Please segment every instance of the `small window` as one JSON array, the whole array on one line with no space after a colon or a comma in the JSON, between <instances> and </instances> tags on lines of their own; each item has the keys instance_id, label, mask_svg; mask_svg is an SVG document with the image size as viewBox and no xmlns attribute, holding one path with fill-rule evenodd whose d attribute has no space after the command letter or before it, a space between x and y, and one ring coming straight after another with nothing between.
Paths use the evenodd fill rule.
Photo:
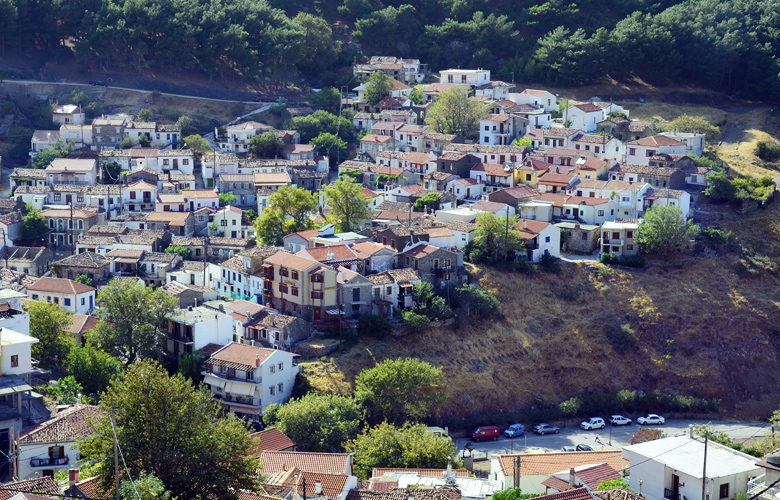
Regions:
<instances>
[{"instance_id":1,"label":"small window","mask_svg":"<svg viewBox=\"0 0 780 500\"><path fill-rule=\"evenodd\" d=\"M271 374L275 373L275 365L270 365L269 369Z\"/></svg>"},{"instance_id":2,"label":"small window","mask_svg":"<svg viewBox=\"0 0 780 500\"><path fill-rule=\"evenodd\" d=\"M269 386L269 392L271 396L274 396L276 392L275 389L276 389L275 386L271 386L270 388Z\"/></svg>"},{"instance_id":3,"label":"small window","mask_svg":"<svg viewBox=\"0 0 780 500\"><path fill-rule=\"evenodd\" d=\"M284 389L283 387L283 383L280 383L277 385L277 389L279 393L282 393Z\"/></svg>"},{"instance_id":4,"label":"small window","mask_svg":"<svg viewBox=\"0 0 780 500\"><path fill-rule=\"evenodd\" d=\"M546 236L548 237L545 237L545 242L548 243L550 242L550 236Z\"/></svg>"},{"instance_id":5,"label":"small window","mask_svg":"<svg viewBox=\"0 0 780 500\"><path fill-rule=\"evenodd\" d=\"M33 300L38 300L39 296L37 294L33 294L32 297Z\"/></svg>"},{"instance_id":6,"label":"small window","mask_svg":"<svg viewBox=\"0 0 780 500\"><path fill-rule=\"evenodd\" d=\"M18 367L19 365L18 355L12 355L11 358L11 366L14 367Z\"/></svg>"},{"instance_id":7,"label":"small window","mask_svg":"<svg viewBox=\"0 0 780 500\"><path fill-rule=\"evenodd\" d=\"M64 301L64 305L66 306L70 306L71 304L71 299L67 298L65 298Z\"/></svg>"},{"instance_id":8,"label":"small window","mask_svg":"<svg viewBox=\"0 0 780 500\"><path fill-rule=\"evenodd\" d=\"M299 275L297 271L292 271L292 278L293 280L297 280L299 279Z\"/></svg>"},{"instance_id":9,"label":"small window","mask_svg":"<svg viewBox=\"0 0 780 500\"><path fill-rule=\"evenodd\" d=\"M720 494L719 498L721 499L728 498L729 496L729 485L728 483L726 484L720 485Z\"/></svg>"},{"instance_id":10,"label":"small window","mask_svg":"<svg viewBox=\"0 0 780 500\"><path fill-rule=\"evenodd\" d=\"M82 297L81 300L81 304L82 306L85 305L86 301L85 298Z\"/></svg>"}]
</instances>

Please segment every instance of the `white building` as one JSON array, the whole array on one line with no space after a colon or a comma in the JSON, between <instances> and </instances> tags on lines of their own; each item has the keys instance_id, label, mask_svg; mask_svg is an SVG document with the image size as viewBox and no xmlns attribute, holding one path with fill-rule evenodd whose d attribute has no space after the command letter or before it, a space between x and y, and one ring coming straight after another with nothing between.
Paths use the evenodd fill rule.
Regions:
<instances>
[{"instance_id":1,"label":"white building","mask_svg":"<svg viewBox=\"0 0 780 500\"><path fill-rule=\"evenodd\" d=\"M701 133L683 133L676 130L673 132L663 132L658 134L680 142L682 142L686 145L684 155L690 153L697 157L701 157L704 153L705 139L706 135Z\"/></svg>"},{"instance_id":2,"label":"white building","mask_svg":"<svg viewBox=\"0 0 780 500\"><path fill-rule=\"evenodd\" d=\"M632 491L638 491L642 481L642 494L650 500L663 500L667 498L686 498L690 500L702 500L702 490L708 498L715 500L725 500L734 498L747 492L749 480L763 473L763 469L757 465L758 459L709 440L706 450L706 481L703 488L704 474L704 459L705 447L703 438L693 435L692 428L688 435L670 437L624 447L622 454L623 458L631 463L630 486Z\"/></svg>"},{"instance_id":3,"label":"white building","mask_svg":"<svg viewBox=\"0 0 780 500\"><path fill-rule=\"evenodd\" d=\"M53 184L57 183L66 184L95 185L96 181L97 162L93 159L56 158L52 162L45 170L48 184Z\"/></svg>"},{"instance_id":4,"label":"white building","mask_svg":"<svg viewBox=\"0 0 780 500\"><path fill-rule=\"evenodd\" d=\"M523 249L526 253L528 261L537 262L545 255L551 255L556 258L560 258L560 236L561 232L558 227L549 223L536 220L520 219L516 226L519 233L520 239L524 241L525 245Z\"/></svg>"},{"instance_id":5,"label":"white building","mask_svg":"<svg viewBox=\"0 0 780 500\"><path fill-rule=\"evenodd\" d=\"M445 84L461 85L478 87L490 83L490 70L483 70L479 69L475 70L463 69L449 69L440 72L440 83Z\"/></svg>"},{"instance_id":6,"label":"white building","mask_svg":"<svg viewBox=\"0 0 780 500\"><path fill-rule=\"evenodd\" d=\"M662 135L657 135L631 141L626 144L627 153L625 164L649 166L650 158L661 153L682 155L686 155L686 144L678 140Z\"/></svg>"},{"instance_id":7,"label":"white building","mask_svg":"<svg viewBox=\"0 0 780 500\"><path fill-rule=\"evenodd\" d=\"M94 307L95 303L96 289L78 282L68 279L48 277L43 277L27 287L27 295L29 299L43 301L58 305L63 307L71 313L88 314Z\"/></svg>"},{"instance_id":8,"label":"white building","mask_svg":"<svg viewBox=\"0 0 780 500\"><path fill-rule=\"evenodd\" d=\"M621 256L631 256L639 254L639 246L635 239L636 232L640 224L641 220L631 219L616 219L618 220L606 222L602 225L600 243L600 253L613 253Z\"/></svg>"},{"instance_id":9,"label":"white building","mask_svg":"<svg viewBox=\"0 0 780 500\"><path fill-rule=\"evenodd\" d=\"M73 124L80 125L85 123L85 114L81 107L77 105L67 104L69 105L61 105L54 108L52 117L52 121L61 125L66 124Z\"/></svg>"},{"instance_id":10,"label":"white building","mask_svg":"<svg viewBox=\"0 0 780 500\"><path fill-rule=\"evenodd\" d=\"M89 424L89 420L98 420L102 414L98 407L90 405L78 404L60 410L50 419L24 432L18 440L20 458L19 463L19 478L23 480L41 476L50 476L57 470L77 467L80 457L77 441L91 434L93 430Z\"/></svg>"},{"instance_id":11,"label":"white building","mask_svg":"<svg viewBox=\"0 0 780 500\"><path fill-rule=\"evenodd\" d=\"M39 152L53 147L60 139L60 132L56 130L35 130L31 138L31 145L29 155L31 158L35 158Z\"/></svg>"},{"instance_id":12,"label":"white building","mask_svg":"<svg viewBox=\"0 0 780 500\"><path fill-rule=\"evenodd\" d=\"M220 400L223 407L232 411L239 416L261 421L262 412L272 403L283 404L289 400L299 366L293 364L293 354L285 351L235 343L231 342L211 355L205 363L203 384Z\"/></svg>"},{"instance_id":13,"label":"white building","mask_svg":"<svg viewBox=\"0 0 780 500\"><path fill-rule=\"evenodd\" d=\"M210 343L224 345L231 342L233 333L233 320L230 316L203 306L197 306L184 309L176 309L168 318L164 350L167 355L176 357L186 354L190 354L201 349Z\"/></svg>"},{"instance_id":14,"label":"white building","mask_svg":"<svg viewBox=\"0 0 780 500\"><path fill-rule=\"evenodd\" d=\"M602 108L592 103L573 105L564 112L565 120L572 120L569 127L582 130L588 133L594 133L597 129L597 123L604 119L604 113Z\"/></svg>"},{"instance_id":15,"label":"white building","mask_svg":"<svg viewBox=\"0 0 780 500\"><path fill-rule=\"evenodd\" d=\"M252 137L271 131L272 127L268 125L253 121L231 125L226 128L226 135L225 140L219 142L218 144L222 152L227 153L243 153L248 152ZM219 137L219 133L215 129L215 137Z\"/></svg>"},{"instance_id":16,"label":"white building","mask_svg":"<svg viewBox=\"0 0 780 500\"><path fill-rule=\"evenodd\" d=\"M544 109L545 112L557 111L559 107L557 101L557 97L553 94L545 90L527 89L520 93L509 93L509 99L516 104L527 104Z\"/></svg>"}]
</instances>

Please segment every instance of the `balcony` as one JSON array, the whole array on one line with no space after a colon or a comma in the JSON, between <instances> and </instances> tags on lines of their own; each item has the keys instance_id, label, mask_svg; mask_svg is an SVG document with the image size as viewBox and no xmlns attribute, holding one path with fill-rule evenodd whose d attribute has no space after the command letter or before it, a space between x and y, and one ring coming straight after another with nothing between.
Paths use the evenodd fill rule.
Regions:
<instances>
[{"instance_id":1,"label":"balcony","mask_svg":"<svg viewBox=\"0 0 780 500\"><path fill-rule=\"evenodd\" d=\"M232 404L239 404L256 407L257 406L261 406L261 400L256 398L240 396L235 396L231 394L226 394L223 396L216 396L224 401L224 402Z\"/></svg>"},{"instance_id":2,"label":"balcony","mask_svg":"<svg viewBox=\"0 0 780 500\"><path fill-rule=\"evenodd\" d=\"M51 458L47 457L41 458L34 458L30 459L30 463L31 467L54 467L67 466L69 463L69 457L66 456L61 458Z\"/></svg>"},{"instance_id":3,"label":"balcony","mask_svg":"<svg viewBox=\"0 0 780 500\"><path fill-rule=\"evenodd\" d=\"M773 487L763 491L766 487L765 473L748 482L747 489L747 495L750 499L757 495L756 500L777 500L780 496L780 488L776 487Z\"/></svg>"},{"instance_id":4,"label":"balcony","mask_svg":"<svg viewBox=\"0 0 780 500\"><path fill-rule=\"evenodd\" d=\"M245 383L254 384L262 384L262 377L256 380L250 376L248 379L246 375L237 376L235 373L230 373L214 372L207 367L203 372L204 375L210 375L224 380L237 381Z\"/></svg>"}]
</instances>

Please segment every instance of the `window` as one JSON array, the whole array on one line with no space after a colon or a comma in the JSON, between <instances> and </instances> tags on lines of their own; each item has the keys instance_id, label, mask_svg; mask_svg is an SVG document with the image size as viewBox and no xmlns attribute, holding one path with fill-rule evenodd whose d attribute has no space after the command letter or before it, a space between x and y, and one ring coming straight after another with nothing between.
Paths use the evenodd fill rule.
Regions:
<instances>
[{"instance_id":1,"label":"window","mask_svg":"<svg viewBox=\"0 0 780 500\"><path fill-rule=\"evenodd\" d=\"M299 288L297 287L291 287L291 294L294 296L299 296Z\"/></svg>"},{"instance_id":2,"label":"window","mask_svg":"<svg viewBox=\"0 0 780 500\"><path fill-rule=\"evenodd\" d=\"M54 196L54 201L60 201L61 199L61 194L59 193L55 193Z\"/></svg>"},{"instance_id":3,"label":"window","mask_svg":"<svg viewBox=\"0 0 780 500\"><path fill-rule=\"evenodd\" d=\"M275 365L270 365L269 368L269 370L271 374L275 373Z\"/></svg>"},{"instance_id":4,"label":"window","mask_svg":"<svg viewBox=\"0 0 780 500\"><path fill-rule=\"evenodd\" d=\"M79 230L83 230L84 226L83 220L78 220L78 228Z\"/></svg>"},{"instance_id":5,"label":"window","mask_svg":"<svg viewBox=\"0 0 780 500\"><path fill-rule=\"evenodd\" d=\"M277 391L280 393L282 393L284 389L283 388L283 383L279 383L277 386Z\"/></svg>"},{"instance_id":6,"label":"window","mask_svg":"<svg viewBox=\"0 0 780 500\"><path fill-rule=\"evenodd\" d=\"M628 244L627 246L627 250L632 251L633 251L634 247L634 245L632 244Z\"/></svg>"},{"instance_id":7,"label":"window","mask_svg":"<svg viewBox=\"0 0 780 500\"><path fill-rule=\"evenodd\" d=\"M353 288L352 293L353 297L352 301L356 302L361 300L361 292L360 288Z\"/></svg>"},{"instance_id":8,"label":"window","mask_svg":"<svg viewBox=\"0 0 780 500\"><path fill-rule=\"evenodd\" d=\"M322 299L323 297L323 292L319 291L312 291L311 294L311 298L314 299Z\"/></svg>"},{"instance_id":9,"label":"window","mask_svg":"<svg viewBox=\"0 0 780 500\"><path fill-rule=\"evenodd\" d=\"M636 148L629 148L629 155L635 155L636 153Z\"/></svg>"},{"instance_id":10,"label":"window","mask_svg":"<svg viewBox=\"0 0 780 500\"><path fill-rule=\"evenodd\" d=\"M646 157L651 157L655 155L655 151L653 150L648 150L646 153Z\"/></svg>"},{"instance_id":11,"label":"window","mask_svg":"<svg viewBox=\"0 0 780 500\"><path fill-rule=\"evenodd\" d=\"M275 386L271 386L270 388L269 386L269 392L271 396L274 396L275 394Z\"/></svg>"},{"instance_id":12,"label":"window","mask_svg":"<svg viewBox=\"0 0 780 500\"><path fill-rule=\"evenodd\" d=\"M14 367L18 367L19 365L18 355L12 355L11 358L11 366Z\"/></svg>"},{"instance_id":13,"label":"window","mask_svg":"<svg viewBox=\"0 0 780 500\"><path fill-rule=\"evenodd\" d=\"M287 285L280 283L279 286L279 291L283 293L288 293L288 289Z\"/></svg>"},{"instance_id":14,"label":"window","mask_svg":"<svg viewBox=\"0 0 780 500\"><path fill-rule=\"evenodd\" d=\"M136 197L136 192L134 191L130 191L130 199L135 199Z\"/></svg>"},{"instance_id":15,"label":"window","mask_svg":"<svg viewBox=\"0 0 780 500\"><path fill-rule=\"evenodd\" d=\"M71 299L69 298L65 298L64 301L64 305L66 306L70 306L71 304Z\"/></svg>"},{"instance_id":16,"label":"window","mask_svg":"<svg viewBox=\"0 0 780 500\"><path fill-rule=\"evenodd\" d=\"M281 362L279 363L278 364L278 370L281 371L283 370L283 363Z\"/></svg>"},{"instance_id":17,"label":"window","mask_svg":"<svg viewBox=\"0 0 780 500\"><path fill-rule=\"evenodd\" d=\"M220 225L224 227L225 226L227 226L227 220L224 219L220 221L221 223Z\"/></svg>"},{"instance_id":18,"label":"window","mask_svg":"<svg viewBox=\"0 0 780 500\"><path fill-rule=\"evenodd\" d=\"M391 293L392 295L392 288L393 287L390 286L386 287L386 294L390 295Z\"/></svg>"},{"instance_id":19,"label":"window","mask_svg":"<svg viewBox=\"0 0 780 500\"><path fill-rule=\"evenodd\" d=\"M292 271L292 279L294 280L298 280L299 278L299 273L296 271Z\"/></svg>"},{"instance_id":20,"label":"window","mask_svg":"<svg viewBox=\"0 0 780 500\"><path fill-rule=\"evenodd\" d=\"M596 154L600 153L600 148L599 146L595 146L595 153L598 153Z\"/></svg>"},{"instance_id":21,"label":"window","mask_svg":"<svg viewBox=\"0 0 780 500\"><path fill-rule=\"evenodd\" d=\"M168 159L164 159L163 161L163 165L169 165L169 161Z\"/></svg>"},{"instance_id":22,"label":"window","mask_svg":"<svg viewBox=\"0 0 780 500\"><path fill-rule=\"evenodd\" d=\"M467 83L467 76L465 75L461 75L461 83Z\"/></svg>"},{"instance_id":23,"label":"window","mask_svg":"<svg viewBox=\"0 0 780 500\"><path fill-rule=\"evenodd\" d=\"M311 275L311 281L317 283L319 283L323 282L323 276L318 274L314 274L316 275Z\"/></svg>"},{"instance_id":24,"label":"window","mask_svg":"<svg viewBox=\"0 0 780 500\"><path fill-rule=\"evenodd\" d=\"M280 270L280 276L288 277L289 275L288 269L282 268Z\"/></svg>"},{"instance_id":25,"label":"window","mask_svg":"<svg viewBox=\"0 0 780 500\"><path fill-rule=\"evenodd\" d=\"M85 305L85 298L82 297L81 300L81 304L82 306Z\"/></svg>"},{"instance_id":26,"label":"window","mask_svg":"<svg viewBox=\"0 0 780 500\"><path fill-rule=\"evenodd\" d=\"M598 216L604 216L604 210L598 210Z\"/></svg>"},{"instance_id":27,"label":"window","mask_svg":"<svg viewBox=\"0 0 780 500\"><path fill-rule=\"evenodd\" d=\"M83 202L84 200L84 195L82 194L78 194L77 197L77 202Z\"/></svg>"},{"instance_id":28,"label":"window","mask_svg":"<svg viewBox=\"0 0 780 500\"><path fill-rule=\"evenodd\" d=\"M633 238L633 231L627 231L626 235L629 239Z\"/></svg>"},{"instance_id":29,"label":"window","mask_svg":"<svg viewBox=\"0 0 780 500\"><path fill-rule=\"evenodd\" d=\"M187 159L183 159L182 162L183 165L189 165L189 160Z\"/></svg>"},{"instance_id":30,"label":"window","mask_svg":"<svg viewBox=\"0 0 780 500\"><path fill-rule=\"evenodd\" d=\"M729 485L728 483L726 484L720 485L720 493L719 498L721 499L730 497L729 496Z\"/></svg>"},{"instance_id":31,"label":"window","mask_svg":"<svg viewBox=\"0 0 780 500\"><path fill-rule=\"evenodd\" d=\"M545 242L548 243L550 242L550 236L546 236L548 237L545 237Z\"/></svg>"}]
</instances>

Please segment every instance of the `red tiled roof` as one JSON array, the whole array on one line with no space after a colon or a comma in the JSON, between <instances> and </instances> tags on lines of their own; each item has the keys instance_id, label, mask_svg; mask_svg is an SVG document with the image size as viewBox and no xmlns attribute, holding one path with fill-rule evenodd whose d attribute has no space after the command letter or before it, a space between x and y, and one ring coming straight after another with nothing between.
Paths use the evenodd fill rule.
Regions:
<instances>
[{"instance_id":1,"label":"red tiled roof","mask_svg":"<svg viewBox=\"0 0 780 500\"><path fill-rule=\"evenodd\" d=\"M579 109L587 113L602 111L602 108L594 104L590 103L587 103L583 104L575 105L574 107Z\"/></svg>"},{"instance_id":2,"label":"red tiled roof","mask_svg":"<svg viewBox=\"0 0 780 500\"><path fill-rule=\"evenodd\" d=\"M537 97L540 97L544 95L548 91L542 90L530 89L526 89L521 93L526 94L533 95Z\"/></svg>"},{"instance_id":3,"label":"red tiled roof","mask_svg":"<svg viewBox=\"0 0 780 500\"><path fill-rule=\"evenodd\" d=\"M352 259L361 259L367 256L359 253L346 245L334 245L330 246L307 248L295 254L306 258L310 258L322 263L330 261L336 261ZM332 254L331 258L328 254Z\"/></svg>"},{"instance_id":4,"label":"red tiled roof","mask_svg":"<svg viewBox=\"0 0 780 500\"><path fill-rule=\"evenodd\" d=\"M581 152L575 149L567 148L552 148L552 147L538 154L542 155L546 157L552 156L575 157L581 156Z\"/></svg>"},{"instance_id":5,"label":"red tiled roof","mask_svg":"<svg viewBox=\"0 0 780 500\"><path fill-rule=\"evenodd\" d=\"M11 482L0 485L0 500L7 500L17 494L17 490L26 491L36 491L42 494L51 495L57 495L60 493L59 488L53 478L48 476L44 476L15 482Z\"/></svg>"},{"instance_id":6,"label":"red tiled roof","mask_svg":"<svg viewBox=\"0 0 780 500\"><path fill-rule=\"evenodd\" d=\"M224 346L219 344L213 343L208 343L208 344L204 346L201 350L204 356L210 356Z\"/></svg>"},{"instance_id":7,"label":"red tiled roof","mask_svg":"<svg viewBox=\"0 0 780 500\"><path fill-rule=\"evenodd\" d=\"M251 435L250 438L259 438L259 443L255 449L258 455L265 451L283 451L295 447L295 443L287 436L275 427L273 428L267 429Z\"/></svg>"},{"instance_id":8,"label":"red tiled roof","mask_svg":"<svg viewBox=\"0 0 780 500\"><path fill-rule=\"evenodd\" d=\"M545 486L555 490L558 492L563 492L575 488L567 482L554 476L552 476L541 482L541 484Z\"/></svg>"},{"instance_id":9,"label":"red tiled roof","mask_svg":"<svg viewBox=\"0 0 780 500\"><path fill-rule=\"evenodd\" d=\"M511 167L507 172L505 169L504 165L498 164L492 164L478 163L471 171L483 171L492 176L501 177L509 177L513 175Z\"/></svg>"},{"instance_id":10,"label":"red tiled roof","mask_svg":"<svg viewBox=\"0 0 780 500\"><path fill-rule=\"evenodd\" d=\"M602 482L621 478L621 475L612 467L606 463L604 463L591 467L576 471L576 476L591 489L596 490Z\"/></svg>"},{"instance_id":11,"label":"red tiled roof","mask_svg":"<svg viewBox=\"0 0 780 500\"><path fill-rule=\"evenodd\" d=\"M65 330L75 335L81 335L94 329L97 325L98 319L93 316L76 313L72 315L72 322Z\"/></svg>"},{"instance_id":12,"label":"red tiled roof","mask_svg":"<svg viewBox=\"0 0 780 500\"><path fill-rule=\"evenodd\" d=\"M266 474L278 472L294 467L306 472L313 472L327 474L340 474L345 472L350 473L352 472L348 454L344 453L323 453L272 451L263 451L260 458L263 465L262 472Z\"/></svg>"},{"instance_id":13,"label":"red tiled roof","mask_svg":"<svg viewBox=\"0 0 780 500\"><path fill-rule=\"evenodd\" d=\"M635 145L651 147L666 146L684 146L684 143L668 137L661 135L656 135L628 142L627 145Z\"/></svg>"},{"instance_id":14,"label":"red tiled roof","mask_svg":"<svg viewBox=\"0 0 780 500\"><path fill-rule=\"evenodd\" d=\"M279 252L265 260L265 263L278 265L284 267L294 269L300 271L304 271L319 263L315 260L284 252Z\"/></svg>"},{"instance_id":15,"label":"red tiled roof","mask_svg":"<svg viewBox=\"0 0 780 500\"><path fill-rule=\"evenodd\" d=\"M241 344L231 343L223 349L212 355L209 361L220 361L245 366L251 367L252 369L256 368L275 352L275 349L264 348Z\"/></svg>"},{"instance_id":16,"label":"red tiled roof","mask_svg":"<svg viewBox=\"0 0 780 500\"><path fill-rule=\"evenodd\" d=\"M90 425L90 421L95 421L101 418L104 413L97 406L77 404L69 408L65 409L50 419L24 432L19 439L20 445L43 443L70 442L90 435L93 431Z\"/></svg>"},{"instance_id":17,"label":"red tiled roof","mask_svg":"<svg viewBox=\"0 0 780 500\"><path fill-rule=\"evenodd\" d=\"M593 500L592 496L586 488L582 487L577 487L579 488L574 488L567 491L544 496L545 500Z\"/></svg>"},{"instance_id":18,"label":"red tiled roof","mask_svg":"<svg viewBox=\"0 0 780 500\"><path fill-rule=\"evenodd\" d=\"M583 465L606 463L616 470L622 470L623 466L622 451L592 451L570 452L558 452L539 454L522 454L521 467L521 475L551 475L566 469ZM502 472L506 476L514 476L514 458L517 454L492 455L498 457Z\"/></svg>"},{"instance_id":19,"label":"red tiled roof","mask_svg":"<svg viewBox=\"0 0 780 500\"><path fill-rule=\"evenodd\" d=\"M516 225L522 239L532 239L542 232L545 229L551 225L551 224L541 221L524 219L520 219ZM525 223L525 229L523 226Z\"/></svg>"},{"instance_id":20,"label":"red tiled roof","mask_svg":"<svg viewBox=\"0 0 780 500\"><path fill-rule=\"evenodd\" d=\"M322 495L332 499L341 499L349 476L342 474L327 474L303 471L298 475L295 490L301 496L305 495L317 496L315 492L316 484L320 484Z\"/></svg>"},{"instance_id":21,"label":"red tiled roof","mask_svg":"<svg viewBox=\"0 0 780 500\"><path fill-rule=\"evenodd\" d=\"M538 184L561 186L568 186L573 179L576 179L576 177L557 173L547 172L538 178Z\"/></svg>"},{"instance_id":22,"label":"red tiled roof","mask_svg":"<svg viewBox=\"0 0 780 500\"><path fill-rule=\"evenodd\" d=\"M87 479L80 482L76 483L76 487L84 493L88 498L93 499L110 499L112 496L102 490L98 483L99 481L98 477L92 477Z\"/></svg>"},{"instance_id":23,"label":"red tiled roof","mask_svg":"<svg viewBox=\"0 0 780 500\"><path fill-rule=\"evenodd\" d=\"M32 285L28 286L28 291L37 291L57 293L68 294L81 294L95 291L95 288L83 284L72 280L60 278L45 277L39 279Z\"/></svg>"},{"instance_id":24,"label":"red tiled roof","mask_svg":"<svg viewBox=\"0 0 780 500\"><path fill-rule=\"evenodd\" d=\"M372 143L383 143L388 141L393 138L390 136L385 136L370 134L366 134L361 140L361 142Z\"/></svg>"}]
</instances>

